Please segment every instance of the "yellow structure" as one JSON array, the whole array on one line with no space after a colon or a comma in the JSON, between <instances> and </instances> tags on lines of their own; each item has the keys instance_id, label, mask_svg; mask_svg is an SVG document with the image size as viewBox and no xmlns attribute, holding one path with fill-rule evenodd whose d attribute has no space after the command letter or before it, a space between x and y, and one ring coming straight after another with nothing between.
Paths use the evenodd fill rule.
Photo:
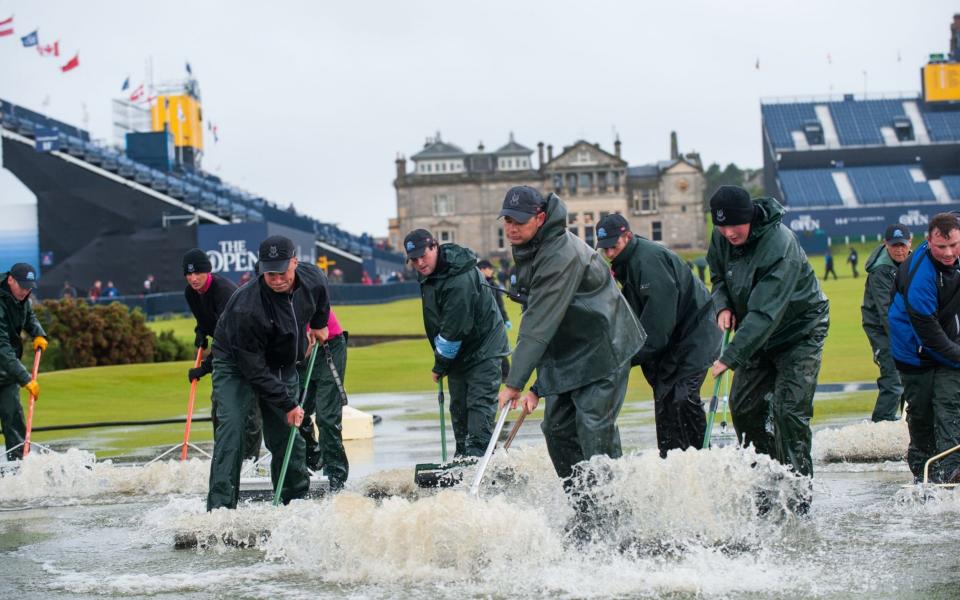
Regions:
<instances>
[{"instance_id":1,"label":"yellow structure","mask_svg":"<svg viewBox=\"0 0 960 600\"><path fill-rule=\"evenodd\" d=\"M928 64L923 67L923 80L924 100L928 102L951 101L960 101L960 63L938 63L936 64Z\"/></svg>"},{"instance_id":2,"label":"yellow structure","mask_svg":"<svg viewBox=\"0 0 960 600\"><path fill-rule=\"evenodd\" d=\"M191 147L199 151L203 150L203 140L202 113L199 100L185 93L157 96L151 110L152 124L152 131L161 131L168 130L173 135L174 145L178 147Z\"/></svg>"}]
</instances>

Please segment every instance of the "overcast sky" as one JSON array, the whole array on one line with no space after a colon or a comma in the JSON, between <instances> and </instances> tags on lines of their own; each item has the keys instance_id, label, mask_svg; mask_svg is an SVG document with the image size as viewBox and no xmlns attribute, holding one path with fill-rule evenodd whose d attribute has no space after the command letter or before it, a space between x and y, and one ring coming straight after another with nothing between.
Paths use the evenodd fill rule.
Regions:
<instances>
[{"instance_id":1,"label":"overcast sky","mask_svg":"<svg viewBox=\"0 0 960 600\"><path fill-rule=\"evenodd\" d=\"M518 141L535 150L538 140L561 148L581 137L611 150L615 130L623 142L623 155L632 166L668 158L670 130L678 132L681 152L699 151L704 161L761 167L759 100L768 97L919 91L919 69L930 53L948 51L949 24L960 7L948 1L782 1L728 2L552 1L262 2L166 1L162 3L0 0L0 21L14 14L16 37L0 37L0 97L83 127L85 109L93 137L112 137L110 99L121 96L121 84L128 74L134 87L144 80L146 60L152 57L155 82L183 78L188 60L202 90L204 116L219 127L219 144L207 136L203 166L229 182L357 233L386 234L387 219L395 215L394 157L416 153L434 132L469 151L482 141L489 151L505 143L511 130ZM38 28L42 44L60 40L61 57L48 59L22 47L18 37ZM9 172L0 173L0 201L21 201L27 196ZM79 50L80 68L64 74L58 68Z\"/></svg>"}]
</instances>

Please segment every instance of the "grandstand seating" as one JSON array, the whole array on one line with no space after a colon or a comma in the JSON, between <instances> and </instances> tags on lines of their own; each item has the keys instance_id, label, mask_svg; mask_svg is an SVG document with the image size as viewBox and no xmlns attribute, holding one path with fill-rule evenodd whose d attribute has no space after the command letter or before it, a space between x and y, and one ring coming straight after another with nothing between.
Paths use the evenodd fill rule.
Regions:
<instances>
[{"instance_id":1,"label":"grandstand seating","mask_svg":"<svg viewBox=\"0 0 960 600\"><path fill-rule=\"evenodd\" d=\"M950 196L954 200L960 200L960 176L941 176L941 180L946 188Z\"/></svg>"},{"instance_id":2,"label":"grandstand seating","mask_svg":"<svg viewBox=\"0 0 960 600\"><path fill-rule=\"evenodd\" d=\"M923 111L922 115L931 141L936 142L941 142L956 141L960 140L960 111Z\"/></svg>"},{"instance_id":3,"label":"grandstand seating","mask_svg":"<svg viewBox=\"0 0 960 600\"><path fill-rule=\"evenodd\" d=\"M790 206L801 207L823 207L842 206L843 202L832 177L833 169L810 169L808 170L780 171L780 184L786 201Z\"/></svg>"},{"instance_id":4,"label":"grandstand seating","mask_svg":"<svg viewBox=\"0 0 960 600\"><path fill-rule=\"evenodd\" d=\"M910 173L911 165L896 165L827 169L784 170L779 172L779 180L786 204L795 207L819 208L840 207L843 203L833 179L833 173L842 172L846 174L860 205L874 205L914 203L935 203L936 199L928 182L914 182ZM945 177L941 178L953 198L960 199L960 177Z\"/></svg>"},{"instance_id":5,"label":"grandstand seating","mask_svg":"<svg viewBox=\"0 0 960 600\"><path fill-rule=\"evenodd\" d=\"M813 103L785 103L783 104L766 104L761 106L764 127L774 148L795 148L791 131L802 131L804 122L810 120L816 120Z\"/></svg>"},{"instance_id":6,"label":"grandstand seating","mask_svg":"<svg viewBox=\"0 0 960 600\"><path fill-rule=\"evenodd\" d=\"M374 246L372 238L365 233L360 236L351 234L332 224L324 223L298 213L291 208L283 209L264 199L224 183L213 174L179 168L169 173L131 160L122 151L107 147L91 140L88 132L33 112L0 99L0 126L32 139L38 126L57 130L60 140L60 151L185 202L193 206L234 222L266 220L313 232L319 241L364 258L373 257L391 261L402 260L397 253L385 251Z\"/></svg>"},{"instance_id":7,"label":"grandstand seating","mask_svg":"<svg viewBox=\"0 0 960 600\"><path fill-rule=\"evenodd\" d=\"M829 110L835 125L840 144L846 146L883 145L884 141L880 131L881 127L892 127L895 118L904 115L903 100L881 100L869 100L834 102L828 104Z\"/></svg>"}]
</instances>

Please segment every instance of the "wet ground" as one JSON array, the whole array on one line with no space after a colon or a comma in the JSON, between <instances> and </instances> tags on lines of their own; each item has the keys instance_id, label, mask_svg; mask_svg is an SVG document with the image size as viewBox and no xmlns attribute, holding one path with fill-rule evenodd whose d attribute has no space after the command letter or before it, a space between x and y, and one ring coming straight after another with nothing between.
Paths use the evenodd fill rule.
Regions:
<instances>
[{"instance_id":1,"label":"wet ground","mask_svg":"<svg viewBox=\"0 0 960 600\"><path fill-rule=\"evenodd\" d=\"M413 463L439 460L436 397L419 394L353 396L352 405L383 416L374 441L350 442L351 490L334 498L297 502L278 509L263 503L247 503L235 511L203 512L209 462L199 459L137 467L98 463L84 451L32 457L18 476L0 479L0 555L5 592L16 598L233 598L399 597L838 598L958 598L960 547L954 528L960 513L960 492L944 491L923 502L915 488L900 488L911 479L901 462L876 460L903 451L903 424L852 424L818 432L814 440L816 470L811 514L798 519L789 510L804 493L804 485L764 457L729 447L708 452L674 452L665 461L646 450L654 445L652 417L643 406L625 411L620 425L627 456L616 461L598 459L593 466L605 476L595 499L607 517L590 541L576 546L563 529L571 513L545 452L537 421L527 420L512 450L496 455L478 499L461 488L426 492L413 486ZM198 549L174 550L173 535L187 531L206 539L254 539L257 547L244 549L218 544ZM392 495L377 501L363 495L374 488ZM758 498L771 510L758 517ZM843 458L873 462L835 462Z\"/></svg>"}]
</instances>

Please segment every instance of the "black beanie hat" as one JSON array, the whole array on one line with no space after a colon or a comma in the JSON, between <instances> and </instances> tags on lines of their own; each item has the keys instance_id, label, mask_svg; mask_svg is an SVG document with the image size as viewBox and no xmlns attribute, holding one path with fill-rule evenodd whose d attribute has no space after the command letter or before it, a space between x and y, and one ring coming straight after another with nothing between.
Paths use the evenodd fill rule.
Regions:
<instances>
[{"instance_id":1,"label":"black beanie hat","mask_svg":"<svg viewBox=\"0 0 960 600\"><path fill-rule=\"evenodd\" d=\"M202 250L195 248L185 253L182 260L183 274L186 275L192 273L208 273L212 271L212 265L206 253Z\"/></svg>"},{"instance_id":2,"label":"black beanie hat","mask_svg":"<svg viewBox=\"0 0 960 600\"><path fill-rule=\"evenodd\" d=\"M710 198L710 208L712 221L715 226L727 226L747 224L752 221L754 213L754 204L746 190L740 186L724 185L718 188Z\"/></svg>"}]
</instances>

